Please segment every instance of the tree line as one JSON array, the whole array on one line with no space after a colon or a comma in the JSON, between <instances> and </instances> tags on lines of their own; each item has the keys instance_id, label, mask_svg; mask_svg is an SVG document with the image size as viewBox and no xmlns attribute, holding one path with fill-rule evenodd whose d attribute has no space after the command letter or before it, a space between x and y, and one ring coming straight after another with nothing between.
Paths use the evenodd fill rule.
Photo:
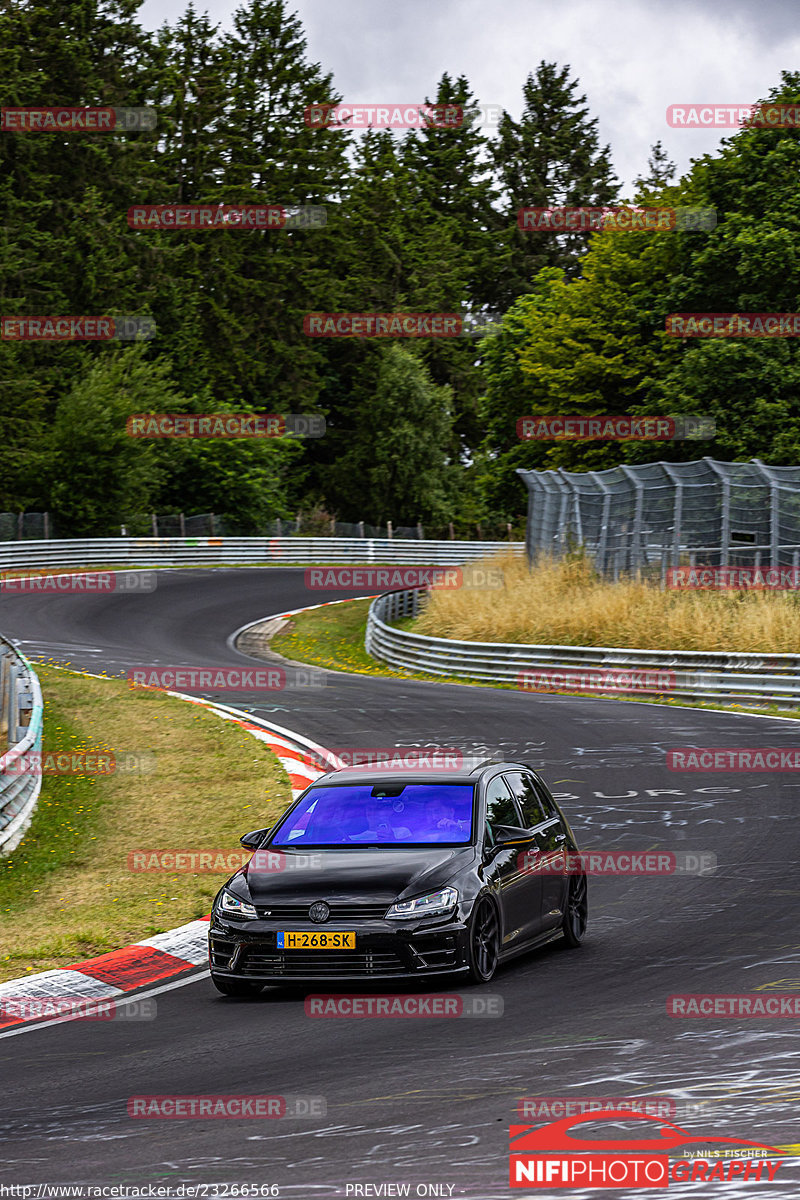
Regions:
<instances>
[{"instance_id":1,"label":"tree line","mask_svg":"<svg viewBox=\"0 0 800 1200\"><path fill-rule=\"evenodd\" d=\"M152 317L158 336L134 343L0 341L0 511L49 511L60 536L114 533L125 513L218 513L228 529L250 534L301 509L369 523L497 531L524 516L526 497L514 468L534 466L597 469L628 461L701 457L797 462L800 437L796 346L790 339L677 339L664 334L666 315L684 311L794 311L800 289L800 145L796 129L746 129L727 139L717 154L698 159L680 182L658 138L632 196L622 196L607 147L569 66L540 61L523 82L519 118L503 111L495 128L483 126L468 79L444 74L422 101L464 109L463 125L356 134L307 125L305 109L343 101L331 74L310 60L301 23L284 0L245 0L224 31L190 6L179 20L150 34L136 21L137 0L10 0L0 13L0 57L6 106L153 107L158 124L139 133L0 133L0 315L128 314ZM713 442L553 443L519 441L516 420L527 413L706 413L718 424ZM517 227L519 207L628 203L714 207L719 221L713 232L526 232ZM306 439L148 440L128 437L125 420L134 413L251 413L310 412L326 417L326 436ZM230 231L131 229L126 214L136 204L266 204L324 206L325 227ZM486 336L405 339L308 337L303 322L310 312L415 312L463 313L474 324L495 323ZM769 99L798 101L800 75L785 73Z\"/></svg>"}]
</instances>

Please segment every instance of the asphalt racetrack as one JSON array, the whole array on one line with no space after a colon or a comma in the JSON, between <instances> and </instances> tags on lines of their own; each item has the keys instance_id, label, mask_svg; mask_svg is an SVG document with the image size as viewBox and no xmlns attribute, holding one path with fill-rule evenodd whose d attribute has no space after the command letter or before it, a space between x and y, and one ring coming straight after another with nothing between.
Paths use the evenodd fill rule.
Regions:
<instances>
[{"instance_id":1,"label":"asphalt racetrack","mask_svg":"<svg viewBox=\"0 0 800 1200\"><path fill-rule=\"evenodd\" d=\"M713 875L591 878L588 940L575 952L551 946L502 969L486 990L503 998L500 1019L311 1019L305 1015L302 990L240 1002L217 995L206 975L157 994L158 1018L149 1022L71 1022L0 1037L3 1109L0 1184L48 1182L118 1185L276 1184L283 1198L393 1195L380 1184L410 1184L409 1194L488 1200L522 1194L508 1185L508 1131L521 1097L659 1095L677 1101L676 1122L703 1136L739 1137L778 1146L800 1143L797 1118L800 1077L797 1018L681 1019L667 1016L666 998L672 994L800 991L800 834L796 831L800 784L792 774L677 773L666 768L666 750L677 747L795 747L800 736L797 722L602 699L586 699L327 673L324 686L265 693L205 693L333 748L442 745L526 759L537 766L560 799L583 849L697 851L717 856ZM251 664L227 644L232 631L255 619L332 598L305 590L302 569L160 570L154 593L0 597L0 630L33 658L116 675L136 666L246 667ZM132 1120L125 1109L131 1094L297 1094L325 1098L325 1117L276 1120ZM669 1196L798 1196L798 1164L786 1162L774 1182L670 1184ZM558 1192L538 1189L536 1195L610 1195L614 1192ZM685 1102L704 1106L685 1116ZM440 982L437 992L462 990Z\"/></svg>"}]
</instances>

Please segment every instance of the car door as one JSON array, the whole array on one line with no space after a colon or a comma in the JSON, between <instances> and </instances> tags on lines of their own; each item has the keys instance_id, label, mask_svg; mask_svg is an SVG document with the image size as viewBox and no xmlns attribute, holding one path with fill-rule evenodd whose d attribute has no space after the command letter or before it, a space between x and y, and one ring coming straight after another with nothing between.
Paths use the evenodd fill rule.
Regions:
<instances>
[{"instance_id":1,"label":"car door","mask_svg":"<svg viewBox=\"0 0 800 1200\"><path fill-rule=\"evenodd\" d=\"M566 891L566 871L565 850L567 846L566 834L554 803L542 781L532 771L507 772L506 779L520 807L524 827L534 833L535 849L527 856L530 867L535 870L540 880L541 931L545 932L559 926L562 920Z\"/></svg>"},{"instance_id":2,"label":"car door","mask_svg":"<svg viewBox=\"0 0 800 1200\"><path fill-rule=\"evenodd\" d=\"M502 948L507 949L527 941L541 930L541 881L537 873L527 869L526 855L529 848L523 845L496 849L495 830L502 826L524 826L522 814L503 775L497 775L487 783L484 843L484 859L487 873L499 883L501 903L503 910L503 935Z\"/></svg>"},{"instance_id":3,"label":"car door","mask_svg":"<svg viewBox=\"0 0 800 1200\"><path fill-rule=\"evenodd\" d=\"M536 830L537 841L543 854L550 856L554 868L543 875L543 928L552 928L561 924L566 902L570 872L577 868L577 858L571 851L571 847L563 821L551 794L539 776L531 771L531 776L537 789L545 814L545 823Z\"/></svg>"}]
</instances>

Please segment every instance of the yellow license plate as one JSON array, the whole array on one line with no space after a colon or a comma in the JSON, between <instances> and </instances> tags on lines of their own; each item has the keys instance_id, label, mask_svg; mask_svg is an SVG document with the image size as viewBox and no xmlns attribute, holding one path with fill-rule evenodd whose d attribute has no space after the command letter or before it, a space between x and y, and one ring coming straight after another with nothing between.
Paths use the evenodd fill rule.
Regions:
<instances>
[{"instance_id":1,"label":"yellow license plate","mask_svg":"<svg viewBox=\"0 0 800 1200\"><path fill-rule=\"evenodd\" d=\"M314 950L330 950L355 949L356 943L356 931L336 932L299 931L295 932L282 931L277 933L277 949Z\"/></svg>"}]
</instances>

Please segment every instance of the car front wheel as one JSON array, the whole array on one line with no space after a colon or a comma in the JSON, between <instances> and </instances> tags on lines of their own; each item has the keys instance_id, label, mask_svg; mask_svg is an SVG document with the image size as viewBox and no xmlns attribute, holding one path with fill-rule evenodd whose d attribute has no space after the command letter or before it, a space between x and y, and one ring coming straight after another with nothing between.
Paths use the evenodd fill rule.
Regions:
<instances>
[{"instance_id":1,"label":"car front wheel","mask_svg":"<svg viewBox=\"0 0 800 1200\"><path fill-rule=\"evenodd\" d=\"M500 933L499 922L495 905L485 897L478 901L471 918L469 941L469 979L475 983L488 983L494 975L499 961Z\"/></svg>"}]
</instances>

